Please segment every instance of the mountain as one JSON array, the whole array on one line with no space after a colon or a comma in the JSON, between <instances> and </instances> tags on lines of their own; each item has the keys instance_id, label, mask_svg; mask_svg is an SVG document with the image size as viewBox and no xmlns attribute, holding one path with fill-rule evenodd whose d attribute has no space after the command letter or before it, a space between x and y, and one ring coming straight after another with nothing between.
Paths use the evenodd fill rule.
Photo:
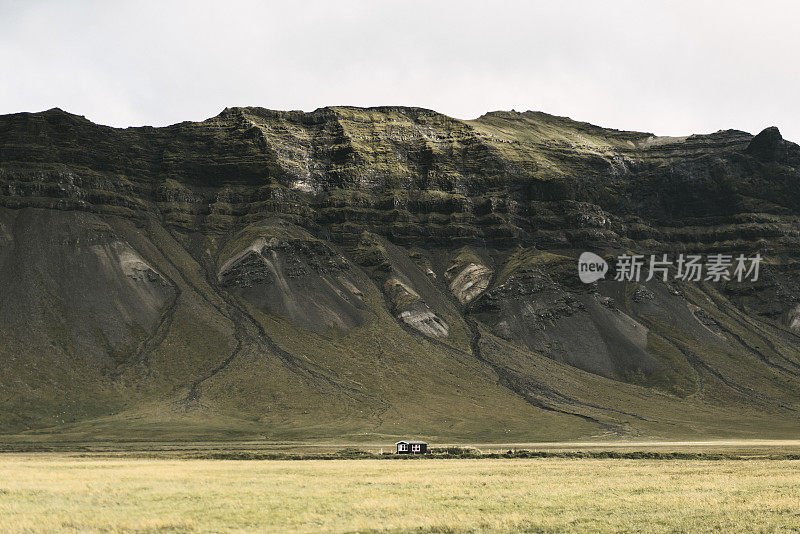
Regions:
<instances>
[{"instance_id":1,"label":"mountain","mask_svg":"<svg viewBox=\"0 0 800 534\"><path fill-rule=\"evenodd\" d=\"M493 442L603 438L791 437L800 431L800 148L771 127L755 136L736 130L674 138L604 128L538 112L493 112L466 122L423 109L330 107L307 113L231 107L212 119L163 127L109 128L60 110L0 116L0 432L16 439L319 439L364 440L401 436ZM578 279L577 258L585 250L612 261L623 254L763 256L758 281L667 280L603 280L585 285Z\"/></svg>"}]
</instances>

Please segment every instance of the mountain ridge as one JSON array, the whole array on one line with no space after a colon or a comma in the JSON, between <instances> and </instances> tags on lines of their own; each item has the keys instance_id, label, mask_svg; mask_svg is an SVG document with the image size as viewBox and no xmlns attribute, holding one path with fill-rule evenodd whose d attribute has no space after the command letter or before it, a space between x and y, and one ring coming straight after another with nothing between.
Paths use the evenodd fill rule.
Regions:
<instances>
[{"instance_id":1,"label":"mountain ridge","mask_svg":"<svg viewBox=\"0 0 800 534\"><path fill-rule=\"evenodd\" d=\"M331 107L305 112L229 107L213 118L161 127L110 128L60 110L0 116L0 259L2 360L0 432L90 438L145 436L187 439L266 436L277 439L413 435L494 441L618 437L785 437L797 431L800 321L799 286L800 148L771 127L755 136L734 130L675 138L609 129L538 112L491 112L464 122L419 107ZM621 253L762 253L765 277L756 283L602 282L584 286L577 279L576 256L587 249L608 258Z\"/></svg>"}]
</instances>

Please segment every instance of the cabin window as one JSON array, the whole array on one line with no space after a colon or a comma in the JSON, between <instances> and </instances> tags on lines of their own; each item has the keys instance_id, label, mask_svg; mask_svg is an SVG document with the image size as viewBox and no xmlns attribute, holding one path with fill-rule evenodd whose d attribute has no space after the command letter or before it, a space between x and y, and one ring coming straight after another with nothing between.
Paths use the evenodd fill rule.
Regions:
<instances>
[{"instance_id":1,"label":"cabin window","mask_svg":"<svg viewBox=\"0 0 800 534\"><path fill-rule=\"evenodd\" d=\"M419 444L413 444L412 447L412 451L415 452L420 452L421 448L421 445Z\"/></svg>"},{"instance_id":2,"label":"cabin window","mask_svg":"<svg viewBox=\"0 0 800 534\"><path fill-rule=\"evenodd\" d=\"M406 451L408 450L407 446L408 448L407 444L399 444L398 447L398 451Z\"/></svg>"}]
</instances>

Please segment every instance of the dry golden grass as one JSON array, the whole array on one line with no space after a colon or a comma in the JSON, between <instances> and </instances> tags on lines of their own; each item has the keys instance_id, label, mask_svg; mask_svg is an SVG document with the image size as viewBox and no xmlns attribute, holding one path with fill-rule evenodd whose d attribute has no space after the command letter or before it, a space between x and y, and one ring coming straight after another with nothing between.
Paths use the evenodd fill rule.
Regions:
<instances>
[{"instance_id":1,"label":"dry golden grass","mask_svg":"<svg viewBox=\"0 0 800 534\"><path fill-rule=\"evenodd\" d=\"M315 532L392 531L472 532L477 531L580 532L587 531L686 532L718 531L761 532L800 530L800 461L698 461L565 459L389 461L385 460L267 461L184 460L78 457L61 454L9 454L0 456L0 532L47 531L164 532L218 532L222 531Z\"/></svg>"}]
</instances>

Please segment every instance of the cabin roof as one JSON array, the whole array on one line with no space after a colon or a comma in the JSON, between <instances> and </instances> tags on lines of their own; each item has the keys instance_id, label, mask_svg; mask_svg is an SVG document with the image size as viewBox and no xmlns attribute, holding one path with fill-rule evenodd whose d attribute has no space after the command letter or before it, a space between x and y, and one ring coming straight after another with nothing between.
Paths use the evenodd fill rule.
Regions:
<instances>
[{"instance_id":1,"label":"cabin roof","mask_svg":"<svg viewBox=\"0 0 800 534\"><path fill-rule=\"evenodd\" d=\"M402 444L423 444L427 445L427 442L422 441L410 440L403 440L395 443L395 445Z\"/></svg>"}]
</instances>

